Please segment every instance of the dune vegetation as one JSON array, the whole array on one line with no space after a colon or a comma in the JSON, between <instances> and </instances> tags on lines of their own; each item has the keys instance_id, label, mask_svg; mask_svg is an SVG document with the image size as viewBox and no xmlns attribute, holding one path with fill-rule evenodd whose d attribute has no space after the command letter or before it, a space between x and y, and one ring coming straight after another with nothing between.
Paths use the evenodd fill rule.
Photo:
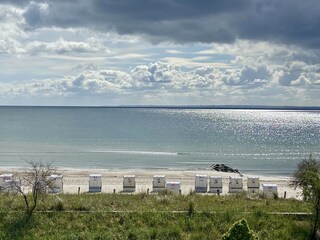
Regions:
<instances>
[{"instance_id":1,"label":"dune vegetation","mask_svg":"<svg viewBox=\"0 0 320 240\"><path fill-rule=\"evenodd\" d=\"M268 199L249 196L245 193L223 196L203 195L191 193L187 195L172 195L166 192L158 194L94 194L84 193L79 195L71 194L43 195L39 201L37 209L30 218L25 213L25 208L22 196L9 194L0 194L0 239L220 239L234 223L244 218L246 219L251 230L261 239L308 239L310 232L311 207L310 203L292 199Z\"/></svg>"}]
</instances>

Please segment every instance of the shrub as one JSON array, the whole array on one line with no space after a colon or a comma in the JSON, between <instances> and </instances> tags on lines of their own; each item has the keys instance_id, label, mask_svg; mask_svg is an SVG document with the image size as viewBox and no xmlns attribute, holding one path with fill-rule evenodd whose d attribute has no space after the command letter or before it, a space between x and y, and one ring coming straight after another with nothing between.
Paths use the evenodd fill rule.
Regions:
<instances>
[{"instance_id":1,"label":"shrub","mask_svg":"<svg viewBox=\"0 0 320 240\"><path fill-rule=\"evenodd\" d=\"M222 240L257 240L258 238L249 227L246 219L243 219L233 224L233 226L229 229L227 233L222 236Z\"/></svg>"},{"instance_id":2,"label":"shrub","mask_svg":"<svg viewBox=\"0 0 320 240\"><path fill-rule=\"evenodd\" d=\"M193 201L191 201L189 202L188 211L188 217L192 217L194 215L195 211L195 205Z\"/></svg>"},{"instance_id":3,"label":"shrub","mask_svg":"<svg viewBox=\"0 0 320 240\"><path fill-rule=\"evenodd\" d=\"M57 198L57 201L54 207L53 208L54 210L59 211L64 211L65 210L64 205L64 204L61 198Z\"/></svg>"}]
</instances>

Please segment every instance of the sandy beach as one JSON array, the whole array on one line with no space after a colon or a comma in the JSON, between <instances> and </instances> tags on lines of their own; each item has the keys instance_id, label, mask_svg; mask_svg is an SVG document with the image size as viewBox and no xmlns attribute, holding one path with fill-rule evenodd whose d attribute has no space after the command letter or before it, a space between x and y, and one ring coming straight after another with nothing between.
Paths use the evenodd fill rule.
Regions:
<instances>
[{"instance_id":1,"label":"sandy beach","mask_svg":"<svg viewBox=\"0 0 320 240\"><path fill-rule=\"evenodd\" d=\"M135 175L136 179L136 189L135 193L147 192L148 188L151 193L152 191L152 181L154 175L166 175L166 182L173 181L181 182L181 194L189 194L190 192L195 190L195 175L198 174L210 176L221 176L222 178L223 187L222 194L228 194L229 189L228 185L229 181L229 176L240 176L236 173L227 173L208 170L173 170L161 169L157 170L143 169L118 170L98 169L67 169L69 170L58 169L63 175L63 189L64 193L77 194L80 186L80 193L88 192L89 184L89 174L102 174L102 192L109 193L113 193L115 188L116 193L121 193L123 189L123 175ZM283 198L286 191L286 198L292 198L301 199L301 191L289 187L290 177L272 176L273 177L262 176L258 176L260 180L260 187L264 183L268 183L277 184L279 197ZM4 168L0 169L0 174L21 171L21 169ZM243 174L243 189L247 191L247 177L254 175Z\"/></svg>"},{"instance_id":2,"label":"sandy beach","mask_svg":"<svg viewBox=\"0 0 320 240\"><path fill-rule=\"evenodd\" d=\"M113 193L114 189L118 193L122 192L123 188L123 175L135 175L136 179L136 189L135 193L147 192L148 188L151 193L152 191L152 181L154 175L166 175L166 181L181 182L181 194L189 194L190 192L195 190L195 175L198 174L210 176L221 176L223 185L222 194L228 194L229 188L228 186L229 182L229 176L240 176L236 173L227 173L208 170L169 170L165 169L153 170L138 169L122 170L94 169L58 169L63 175L63 189L64 193L68 193L77 194L80 186L80 193L88 192L89 188L89 174L102 174L102 192L107 193ZM290 177L277 177L258 176L260 180L260 186L264 183L268 183L277 184L279 197L283 198L285 191L286 193L286 198L292 198L301 199L301 191L289 187ZM247 178L254 175L243 174L243 189L247 191ZM21 170L7 168L5 169L0 169L0 174L5 173L13 173Z\"/></svg>"}]
</instances>

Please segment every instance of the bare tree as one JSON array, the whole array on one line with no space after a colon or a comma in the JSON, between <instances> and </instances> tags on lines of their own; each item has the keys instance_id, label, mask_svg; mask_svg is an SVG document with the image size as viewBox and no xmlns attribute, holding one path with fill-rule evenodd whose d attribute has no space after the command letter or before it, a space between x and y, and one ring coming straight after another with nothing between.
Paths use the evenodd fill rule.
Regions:
<instances>
[{"instance_id":1,"label":"bare tree","mask_svg":"<svg viewBox=\"0 0 320 240\"><path fill-rule=\"evenodd\" d=\"M53 180L48 177L53 174L57 174L57 169L54 167L52 162L44 164L40 162L27 162L30 166L26 171L18 173L15 176L16 180L10 182L9 187L13 190L21 194L24 200L26 208L26 212L30 217L36 208L38 203L39 197L47 192L48 188L50 188Z\"/></svg>"}]
</instances>

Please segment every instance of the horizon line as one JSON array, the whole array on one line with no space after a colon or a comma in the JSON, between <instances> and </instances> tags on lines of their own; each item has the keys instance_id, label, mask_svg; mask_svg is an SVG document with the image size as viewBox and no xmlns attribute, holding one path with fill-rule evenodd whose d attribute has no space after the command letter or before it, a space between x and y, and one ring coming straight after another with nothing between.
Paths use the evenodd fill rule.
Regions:
<instances>
[{"instance_id":1,"label":"horizon line","mask_svg":"<svg viewBox=\"0 0 320 240\"><path fill-rule=\"evenodd\" d=\"M320 106L299 106L277 105L278 106L270 105L227 105L211 105L207 104L203 105L174 105L176 104L168 105L156 105L150 104L146 105L132 104L128 105L124 104L122 105L0 105L0 107L37 107L42 108L40 107L65 108L148 108L179 109L248 109L274 110L320 110Z\"/></svg>"}]
</instances>

